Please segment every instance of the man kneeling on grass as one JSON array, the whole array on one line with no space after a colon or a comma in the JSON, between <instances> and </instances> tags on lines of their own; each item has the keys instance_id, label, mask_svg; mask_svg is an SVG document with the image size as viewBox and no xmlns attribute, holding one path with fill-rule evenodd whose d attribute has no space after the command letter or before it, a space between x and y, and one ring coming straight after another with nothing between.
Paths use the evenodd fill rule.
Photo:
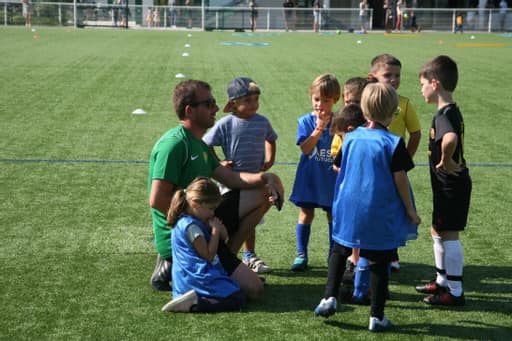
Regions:
<instances>
[{"instance_id":1,"label":"man kneeling on grass","mask_svg":"<svg viewBox=\"0 0 512 341\"><path fill-rule=\"evenodd\" d=\"M220 242L216 252L225 271L240 287L249 299L261 297L263 290L263 284L256 274L238 259L235 255L248 235L255 227L273 204L281 204L280 199L284 197L283 187L280 178L272 173L253 173L235 172L219 163L202 139L208 128L214 125L216 112L219 110L208 83L197 80L188 80L178 84L175 88L173 94L174 107L180 122L178 126L166 132L157 142L153 148L149 163L149 202L151 210L155 243L158 252L157 263L151 279L151 285L157 290L170 290L172 258L171 243L171 230L167 225L167 214L173 194L176 190L186 188L197 176L211 177L233 190L224 195L221 203L215 211L215 216L219 218L226 227L229 238L228 243Z\"/></svg>"}]
</instances>

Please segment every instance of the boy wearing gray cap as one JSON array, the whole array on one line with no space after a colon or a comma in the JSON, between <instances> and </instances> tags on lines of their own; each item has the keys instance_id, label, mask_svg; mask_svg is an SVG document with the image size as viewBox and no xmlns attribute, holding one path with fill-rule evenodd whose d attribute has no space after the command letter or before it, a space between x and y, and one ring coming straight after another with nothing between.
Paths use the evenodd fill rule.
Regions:
<instances>
[{"instance_id":1,"label":"boy wearing gray cap","mask_svg":"<svg viewBox=\"0 0 512 341\"><path fill-rule=\"evenodd\" d=\"M211 149L213 154L219 159L221 164L231 167L234 171L256 173L270 169L275 161L277 135L267 118L257 113L259 106L260 87L251 79L246 77L240 77L232 80L227 87L228 102L225 106L223 112L232 114L221 118L202 139ZM272 269L262 261L255 253L255 229L243 243L243 262L256 273L269 273ZM214 146L221 146L225 160L220 160L214 150ZM230 250L236 253L240 250ZM244 204L240 201L241 209ZM275 205L280 209L280 204Z\"/></svg>"}]
</instances>

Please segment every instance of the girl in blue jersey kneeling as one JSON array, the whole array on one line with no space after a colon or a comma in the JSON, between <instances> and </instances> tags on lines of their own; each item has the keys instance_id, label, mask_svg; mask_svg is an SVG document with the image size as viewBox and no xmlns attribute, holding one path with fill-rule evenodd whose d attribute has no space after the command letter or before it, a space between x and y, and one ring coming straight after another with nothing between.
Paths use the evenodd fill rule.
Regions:
<instances>
[{"instance_id":1,"label":"girl in blue jersey kneeling","mask_svg":"<svg viewBox=\"0 0 512 341\"><path fill-rule=\"evenodd\" d=\"M167 303L161 310L169 312L194 312L209 313L240 310L245 305L245 297L238 284L227 275L217 256L217 250L219 243L224 243L228 236L227 230L221 221L213 213L220 203L222 197L216 184L208 178L198 177L184 190L177 190L172 199L167 221L173 229L171 241L173 261L172 268L172 278L173 300Z\"/></svg>"}]
</instances>

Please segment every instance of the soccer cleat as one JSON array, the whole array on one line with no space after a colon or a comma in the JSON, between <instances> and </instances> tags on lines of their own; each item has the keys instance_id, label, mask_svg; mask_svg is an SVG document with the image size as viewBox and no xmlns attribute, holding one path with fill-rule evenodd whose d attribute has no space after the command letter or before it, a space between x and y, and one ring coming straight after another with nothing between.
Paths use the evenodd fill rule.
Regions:
<instances>
[{"instance_id":1,"label":"soccer cleat","mask_svg":"<svg viewBox=\"0 0 512 341\"><path fill-rule=\"evenodd\" d=\"M461 306L465 305L465 298L463 293L461 296L455 296L447 292L437 294L428 296L423 299L423 303L424 302L431 305L452 306Z\"/></svg>"},{"instance_id":2,"label":"soccer cleat","mask_svg":"<svg viewBox=\"0 0 512 341\"><path fill-rule=\"evenodd\" d=\"M243 259L243 263L249 267L253 272L260 274L268 273L272 271L272 269L262 261L259 257L254 254L249 258L247 259Z\"/></svg>"},{"instance_id":3,"label":"soccer cleat","mask_svg":"<svg viewBox=\"0 0 512 341\"><path fill-rule=\"evenodd\" d=\"M400 265L399 261L392 261L391 264L391 272L396 272L400 271Z\"/></svg>"},{"instance_id":4,"label":"soccer cleat","mask_svg":"<svg viewBox=\"0 0 512 341\"><path fill-rule=\"evenodd\" d=\"M431 282L424 285L415 286L415 290L420 293L428 294L433 295L440 294L444 293L448 291L448 288L440 285L436 282L436 280L431 281Z\"/></svg>"},{"instance_id":5,"label":"soccer cleat","mask_svg":"<svg viewBox=\"0 0 512 341\"><path fill-rule=\"evenodd\" d=\"M161 291L172 291L170 283L172 279L172 262L164 259L158 254L155 268L150 281L151 286L156 290Z\"/></svg>"},{"instance_id":6,"label":"soccer cleat","mask_svg":"<svg viewBox=\"0 0 512 341\"><path fill-rule=\"evenodd\" d=\"M162 307L162 311L167 312L190 312L191 308L195 305L197 305L197 295L194 290L190 290L181 296L177 298L172 300L166 304Z\"/></svg>"},{"instance_id":7,"label":"soccer cleat","mask_svg":"<svg viewBox=\"0 0 512 341\"><path fill-rule=\"evenodd\" d=\"M337 302L335 297L330 297L326 299L324 298L323 298L315 309L314 312L316 316L321 316L325 318L327 318L335 314L337 310Z\"/></svg>"},{"instance_id":8,"label":"soccer cleat","mask_svg":"<svg viewBox=\"0 0 512 341\"><path fill-rule=\"evenodd\" d=\"M296 257L293 264L291 268L292 271L298 272L302 272L306 270L307 268L308 260L306 257L302 257L298 256L300 257Z\"/></svg>"},{"instance_id":9,"label":"soccer cleat","mask_svg":"<svg viewBox=\"0 0 512 341\"><path fill-rule=\"evenodd\" d=\"M392 328L393 325L392 325L391 321L384 317L381 320L376 317L370 317L369 321L369 325L368 329L372 332L381 332L386 331Z\"/></svg>"}]
</instances>

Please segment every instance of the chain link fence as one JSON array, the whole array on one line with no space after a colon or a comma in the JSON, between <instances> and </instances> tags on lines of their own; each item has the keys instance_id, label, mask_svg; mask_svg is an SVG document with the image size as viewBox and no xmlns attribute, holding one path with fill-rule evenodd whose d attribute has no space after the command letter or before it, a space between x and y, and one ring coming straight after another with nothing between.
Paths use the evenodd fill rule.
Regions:
<instances>
[{"instance_id":1,"label":"chain link fence","mask_svg":"<svg viewBox=\"0 0 512 341\"><path fill-rule=\"evenodd\" d=\"M254 29L260 31L288 30L303 31L313 31L313 10L309 8L293 8L286 14L282 8L259 8L252 10L248 7L148 6L121 4L117 5L102 3L63 3L33 2L24 8L22 2L2 1L0 5L0 25L26 25L25 16L28 10L31 16L31 24L39 26L104 27L167 29L231 30L242 31L253 30L252 23L254 21ZM504 13L497 9L480 9L476 8L448 9L417 8L415 9L405 9L400 30L409 31L415 26L424 31L440 31L455 32L458 15L462 16L463 27L464 31L491 32L512 31L512 10L508 10ZM383 23L375 23L373 12L370 8L365 15L360 17L358 8L332 9L320 9L319 24L319 31L333 32L339 30L360 32L363 23L365 29L371 31L374 27L384 27ZM395 27L392 22L390 27Z\"/></svg>"}]
</instances>

